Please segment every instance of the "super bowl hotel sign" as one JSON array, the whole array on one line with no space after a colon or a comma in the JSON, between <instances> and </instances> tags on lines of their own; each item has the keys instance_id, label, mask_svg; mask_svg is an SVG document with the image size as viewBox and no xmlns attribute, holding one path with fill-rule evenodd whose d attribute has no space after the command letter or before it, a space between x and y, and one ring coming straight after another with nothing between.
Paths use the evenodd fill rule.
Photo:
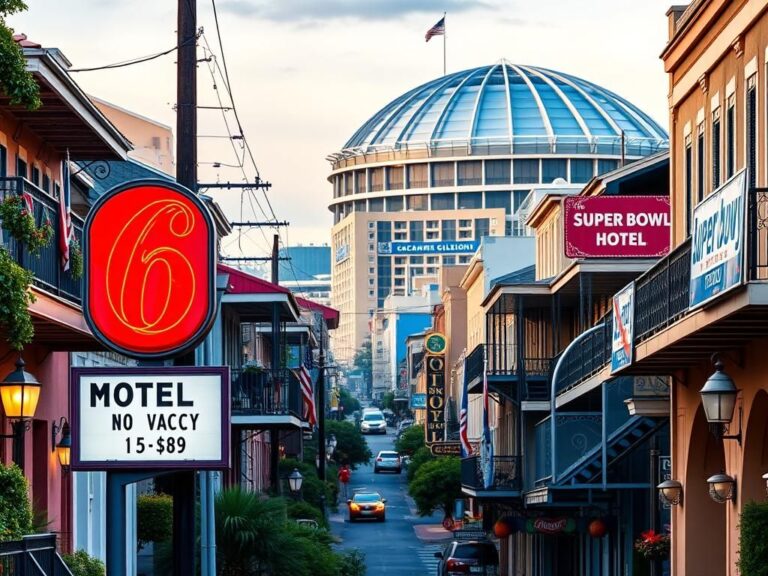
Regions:
<instances>
[{"instance_id":1,"label":"super bowl hotel sign","mask_svg":"<svg viewBox=\"0 0 768 576\"><path fill-rule=\"evenodd\" d=\"M105 347L138 360L161 361L181 355L196 347L210 330L216 313L215 300L216 231L209 211L199 196L173 183L152 180L129 182L104 194L94 205L87 218L84 233L85 277L84 315L94 335ZM73 369L71 374L73 469L134 468L226 468L228 464L229 401L229 367L151 367Z\"/></svg>"},{"instance_id":2,"label":"super bowl hotel sign","mask_svg":"<svg viewBox=\"0 0 768 576\"><path fill-rule=\"evenodd\" d=\"M564 233L565 255L570 258L657 258L667 254L670 246L670 207L669 198L664 196L597 196L593 197L567 197L564 202Z\"/></svg>"}]
</instances>

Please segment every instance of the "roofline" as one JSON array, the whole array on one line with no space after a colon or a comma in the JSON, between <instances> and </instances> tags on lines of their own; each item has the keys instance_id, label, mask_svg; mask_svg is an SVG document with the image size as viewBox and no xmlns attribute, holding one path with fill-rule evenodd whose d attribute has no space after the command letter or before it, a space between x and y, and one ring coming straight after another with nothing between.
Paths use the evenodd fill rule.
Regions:
<instances>
[{"instance_id":1,"label":"roofline","mask_svg":"<svg viewBox=\"0 0 768 576\"><path fill-rule=\"evenodd\" d=\"M172 127L144 115L128 109L98 97L88 94L88 98L93 101L106 105L119 111L129 115L140 119L170 131L174 131Z\"/></svg>"},{"instance_id":2,"label":"roofline","mask_svg":"<svg viewBox=\"0 0 768 576\"><path fill-rule=\"evenodd\" d=\"M119 159L126 160L128 151L133 150L132 144L106 117L93 103L85 93L73 79L53 53L61 54L57 49L35 48L22 48L27 71L40 76L46 80L54 90L65 96L70 95L74 97L75 103L80 109L75 108L73 111L98 132L105 144L117 155Z\"/></svg>"}]
</instances>

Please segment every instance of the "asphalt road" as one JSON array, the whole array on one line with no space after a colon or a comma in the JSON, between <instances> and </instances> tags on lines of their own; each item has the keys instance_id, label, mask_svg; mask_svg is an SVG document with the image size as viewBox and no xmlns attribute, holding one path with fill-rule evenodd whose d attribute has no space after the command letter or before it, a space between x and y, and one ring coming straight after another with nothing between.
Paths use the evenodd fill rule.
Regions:
<instances>
[{"instance_id":1,"label":"asphalt road","mask_svg":"<svg viewBox=\"0 0 768 576\"><path fill-rule=\"evenodd\" d=\"M424 518L417 516L415 510L409 507L405 470L400 475L390 472L374 474L372 464L353 470L349 487L351 491L377 491L387 500L386 521L382 523L374 520L349 523L344 499L339 507L339 513L331 516L332 532L341 538L340 548L358 548L366 554L367 576L395 575L402 576L434 576L436 561L433 553L443 548L437 544L422 544L416 537L413 526L418 523L436 524L441 521L442 515ZM374 457L381 450L393 450L394 435L391 428L386 436L365 436Z\"/></svg>"}]
</instances>

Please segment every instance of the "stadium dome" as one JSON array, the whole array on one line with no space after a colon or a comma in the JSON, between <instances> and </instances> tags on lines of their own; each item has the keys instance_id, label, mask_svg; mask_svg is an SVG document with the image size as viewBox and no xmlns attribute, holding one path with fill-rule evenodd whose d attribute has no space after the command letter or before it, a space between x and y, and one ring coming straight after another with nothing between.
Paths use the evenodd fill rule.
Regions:
<instances>
[{"instance_id":1,"label":"stadium dome","mask_svg":"<svg viewBox=\"0 0 768 576\"><path fill-rule=\"evenodd\" d=\"M345 145L337 158L388 150L394 151L421 148L439 149L463 146L470 149L469 153L548 154L572 153L583 154L615 154L620 151L622 132L624 136L624 152L631 156L643 156L668 147L668 134L658 123L625 99L606 89L572 75L532 66L516 65L503 60L493 65L469 69L444 76L413 89L388 104L361 126Z\"/></svg>"}]
</instances>

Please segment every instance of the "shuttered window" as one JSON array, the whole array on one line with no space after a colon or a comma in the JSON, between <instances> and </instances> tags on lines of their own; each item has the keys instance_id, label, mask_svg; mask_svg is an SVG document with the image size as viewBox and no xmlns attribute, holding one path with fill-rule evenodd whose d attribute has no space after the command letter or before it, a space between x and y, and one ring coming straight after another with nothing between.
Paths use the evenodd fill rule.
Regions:
<instances>
[{"instance_id":1,"label":"shuttered window","mask_svg":"<svg viewBox=\"0 0 768 576\"><path fill-rule=\"evenodd\" d=\"M697 203L704 199L705 183L705 134L704 123L702 123L698 126L697 137Z\"/></svg>"},{"instance_id":2,"label":"shuttered window","mask_svg":"<svg viewBox=\"0 0 768 576\"><path fill-rule=\"evenodd\" d=\"M735 96L733 95L728 98L726 117L726 179L730 178L735 173Z\"/></svg>"},{"instance_id":3,"label":"shuttered window","mask_svg":"<svg viewBox=\"0 0 768 576\"><path fill-rule=\"evenodd\" d=\"M711 142L712 156L712 190L716 189L720 184L720 165L721 143L721 129L720 108L717 108L713 113Z\"/></svg>"},{"instance_id":4,"label":"shuttered window","mask_svg":"<svg viewBox=\"0 0 768 576\"><path fill-rule=\"evenodd\" d=\"M692 149L691 136L687 135L685 140L684 163L684 176L685 198L685 211L686 217L685 221L686 229L686 233L690 235L691 229L692 193Z\"/></svg>"},{"instance_id":5,"label":"shuttered window","mask_svg":"<svg viewBox=\"0 0 768 576\"><path fill-rule=\"evenodd\" d=\"M756 75L752 75L747 81L746 112L746 144L747 148L746 159L749 187L755 188L757 180L757 112Z\"/></svg>"}]
</instances>

